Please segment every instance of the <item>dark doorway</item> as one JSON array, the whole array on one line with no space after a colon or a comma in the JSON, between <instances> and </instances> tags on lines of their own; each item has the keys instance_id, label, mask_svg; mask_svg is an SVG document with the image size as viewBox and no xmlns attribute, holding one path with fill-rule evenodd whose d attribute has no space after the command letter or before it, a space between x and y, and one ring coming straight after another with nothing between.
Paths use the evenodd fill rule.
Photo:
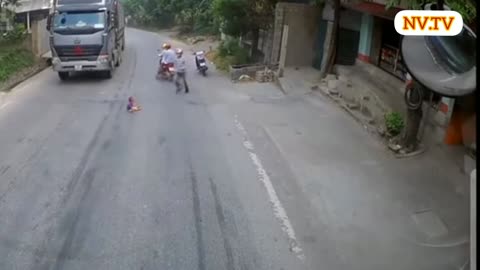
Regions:
<instances>
[{"instance_id":1,"label":"dark doorway","mask_svg":"<svg viewBox=\"0 0 480 270\"><path fill-rule=\"evenodd\" d=\"M337 49L338 47L337 55L336 64L343 65L354 65L358 54L358 50L360 33L356 31L340 28L338 39L338 44Z\"/></svg>"}]
</instances>

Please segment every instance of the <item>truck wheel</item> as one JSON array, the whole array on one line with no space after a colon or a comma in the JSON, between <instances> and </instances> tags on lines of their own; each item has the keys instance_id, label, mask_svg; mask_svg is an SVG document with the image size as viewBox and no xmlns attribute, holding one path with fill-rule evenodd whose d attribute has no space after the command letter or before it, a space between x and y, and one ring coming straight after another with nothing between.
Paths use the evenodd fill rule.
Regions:
<instances>
[{"instance_id":1,"label":"truck wheel","mask_svg":"<svg viewBox=\"0 0 480 270\"><path fill-rule=\"evenodd\" d=\"M116 65L116 61L114 57L112 55L112 61L110 63L110 70L104 71L104 77L107 79L111 79L113 77L113 73Z\"/></svg>"},{"instance_id":2,"label":"truck wheel","mask_svg":"<svg viewBox=\"0 0 480 270\"><path fill-rule=\"evenodd\" d=\"M58 72L58 73L60 80L61 80L63 81L68 79L69 77L69 72Z\"/></svg>"},{"instance_id":3,"label":"truck wheel","mask_svg":"<svg viewBox=\"0 0 480 270\"><path fill-rule=\"evenodd\" d=\"M113 73L112 75L112 70L107 70L109 71L104 71L104 74L103 74L106 79L111 79L113 76L112 77Z\"/></svg>"}]
</instances>

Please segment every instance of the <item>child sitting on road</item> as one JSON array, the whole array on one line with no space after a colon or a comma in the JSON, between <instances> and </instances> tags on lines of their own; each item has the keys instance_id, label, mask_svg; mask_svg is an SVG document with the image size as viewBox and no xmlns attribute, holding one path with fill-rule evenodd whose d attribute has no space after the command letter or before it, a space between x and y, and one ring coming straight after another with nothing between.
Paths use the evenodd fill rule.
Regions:
<instances>
[{"instance_id":1,"label":"child sitting on road","mask_svg":"<svg viewBox=\"0 0 480 270\"><path fill-rule=\"evenodd\" d=\"M133 97L129 97L128 100L127 111L130 112L136 112L141 110L141 107L137 105L137 104L134 98Z\"/></svg>"}]
</instances>

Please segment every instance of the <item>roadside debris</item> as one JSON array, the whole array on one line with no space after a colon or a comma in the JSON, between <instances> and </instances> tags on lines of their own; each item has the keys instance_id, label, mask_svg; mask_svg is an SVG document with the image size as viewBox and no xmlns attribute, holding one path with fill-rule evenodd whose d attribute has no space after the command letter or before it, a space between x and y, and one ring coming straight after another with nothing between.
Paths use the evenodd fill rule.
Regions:
<instances>
[{"instance_id":1,"label":"roadside debris","mask_svg":"<svg viewBox=\"0 0 480 270\"><path fill-rule=\"evenodd\" d=\"M267 68L267 66L264 70L258 71L256 73L256 81L261 83L268 82L273 82L275 77L275 72L270 69Z\"/></svg>"},{"instance_id":2,"label":"roadside debris","mask_svg":"<svg viewBox=\"0 0 480 270\"><path fill-rule=\"evenodd\" d=\"M243 74L245 75L241 75L238 80L242 82L246 82L253 81L253 80L250 76Z\"/></svg>"},{"instance_id":3,"label":"roadside debris","mask_svg":"<svg viewBox=\"0 0 480 270\"><path fill-rule=\"evenodd\" d=\"M139 111L141 111L142 108L137 104L134 98L135 97L130 96L128 99L127 111L131 113Z\"/></svg>"}]
</instances>

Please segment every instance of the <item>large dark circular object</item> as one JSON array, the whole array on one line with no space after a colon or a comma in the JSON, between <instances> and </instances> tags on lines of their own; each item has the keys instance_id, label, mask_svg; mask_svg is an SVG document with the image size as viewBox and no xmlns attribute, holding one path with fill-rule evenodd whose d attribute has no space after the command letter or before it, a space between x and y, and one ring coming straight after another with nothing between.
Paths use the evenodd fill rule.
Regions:
<instances>
[{"instance_id":1,"label":"large dark circular object","mask_svg":"<svg viewBox=\"0 0 480 270\"><path fill-rule=\"evenodd\" d=\"M402 40L401 50L403 61L410 75L425 87L441 95L449 97L454 97L463 96L471 93L476 90L476 36L470 28L465 25L462 31L458 36L404 36Z\"/></svg>"}]
</instances>

